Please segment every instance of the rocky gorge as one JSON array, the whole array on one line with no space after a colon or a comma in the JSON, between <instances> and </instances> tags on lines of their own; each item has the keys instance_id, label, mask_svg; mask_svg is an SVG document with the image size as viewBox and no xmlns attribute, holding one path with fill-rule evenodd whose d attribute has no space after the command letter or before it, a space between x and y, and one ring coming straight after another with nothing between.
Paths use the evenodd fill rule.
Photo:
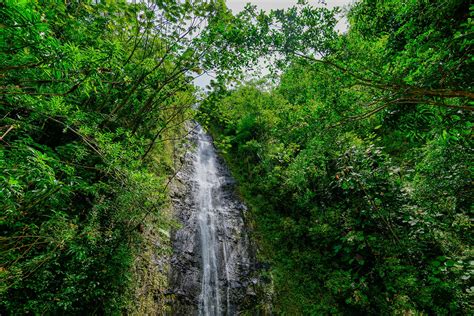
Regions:
<instances>
[{"instance_id":1,"label":"rocky gorge","mask_svg":"<svg viewBox=\"0 0 474 316\"><path fill-rule=\"evenodd\" d=\"M217 154L210 136L198 125L190 127L186 153L181 160L182 165L173 184L171 192L172 203L180 228L172 232L173 253L171 257L169 285L174 296L172 307L172 315L234 315L244 310L256 309L259 280L256 273L257 263L245 220L246 207L235 193L235 183L223 161Z\"/></svg>"}]
</instances>

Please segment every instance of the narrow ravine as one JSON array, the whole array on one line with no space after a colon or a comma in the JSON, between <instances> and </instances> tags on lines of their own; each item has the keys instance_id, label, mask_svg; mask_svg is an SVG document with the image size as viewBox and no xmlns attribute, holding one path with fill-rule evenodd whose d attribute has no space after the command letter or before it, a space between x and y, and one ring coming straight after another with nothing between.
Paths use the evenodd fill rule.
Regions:
<instances>
[{"instance_id":1,"label":"narrow ravine","mask_svg":"<svg viewBox=\"0 0 474 316\"><path fill-rule=\"evenodd\" d=\"M170 282L175 299L173 309L173 315L234 315L254 301L256 280L251 277L254 266L248 235L243 218L246 206L234 195L234 182L222 161L217 155L210 136L206 134L202 127L196 125L190 135L191 145L183 162L182 170L178 174L177 184L173 190L173 199L175 211L182 225L173 235L174 252L172 257Z\"/></svg>"}]
</instances>

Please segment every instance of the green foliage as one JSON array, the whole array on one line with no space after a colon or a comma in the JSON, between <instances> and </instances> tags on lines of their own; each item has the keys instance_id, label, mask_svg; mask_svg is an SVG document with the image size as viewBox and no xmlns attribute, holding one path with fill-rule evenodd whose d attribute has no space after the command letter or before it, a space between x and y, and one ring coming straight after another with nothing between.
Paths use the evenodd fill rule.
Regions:
<instances>
[{"instance_id":1,"label":"green foliage","mask_svg":"<svg viewBox=\"0 0 474 316\"><path fill-rule=\"evenodd\" d=\"M181 137L181 124L191 117L196 98L192 80L207 70L219 70L218 79L200 107L199 119L214 132L217 145L229 162L252 209L256 238L261 242L275 289L275 312L288 315L361 314L472 314L472 237L471 150L473 6L467 1L357 1L347 15L351 25L346 35L335 32L337 9L314 8L301 1L293 8L265 13L250 5L234 17L222 1L18 1L8 0L0 3L0 199L2 240L0 289L2 314L115 314L134 312L134 271L140 268L139 250L151 251L142 233L150 217L165 230L170 224L166 216L166 179L172 171L169 140ZM264 58L274 63L273 70L282 72L277 85L254 81L229 91L224 80L242 76L240 69Z\"/></svg>"},{"instance_id":2,"label":"green foliage","mask_svg":"<svg viewBox=\"0 0 474 316\"><path fill-rule=\"evenodd\" d=\"M181 137L181 123L189 118L195 101L191 70L199 68L197 56L203 52L196 37L188 37L198 26L187 23L195 17L203 19L214 9L206 3L196 1L193 7L187 2L168 1L154 4L119 1L5 1L0 4L0 163L0 198L2 245L0 278L1 314L117 314L134 309L133 267L141 260L138 256L144 244L141 228L153 219L161 229L168 229L170 221L165 214L166 204L166 179L172 174L170 145L165 140Z\"/></svg>"},{"instance_id":3,"label":"green foliage","mask_svg":"<svg viewBox=\"0 0 474 316\"><path fill-rule=\"evenodd\" d=\"M298 24L271 29L281 37L281 43L271 43L288 61L276 86L250 82L231 90L218 86L201 105L200 116L214 134L216 141L226 145L224 154L238 180L241 192L250 205L257 236L270 264L275 289L274 306L277 314L294 315L412 315L419 314L454 315L472 313L472 290L470 283L472 275L472 194L470 190L472 153L471 124L472 78L470 63L471 15L466 1L445 1L436 5L427 1L367 1L358 1L349 13L350 25L348 33L334 38L330 30L305 46L305 32L298 32L299 23L305 24L307 14L298 9L270 13L266 21L296 18ZM330 27L329 19L319 15L319 27ZM321 59L313 58L310 54L321 47Z\"/></svg>"}]
</instances>

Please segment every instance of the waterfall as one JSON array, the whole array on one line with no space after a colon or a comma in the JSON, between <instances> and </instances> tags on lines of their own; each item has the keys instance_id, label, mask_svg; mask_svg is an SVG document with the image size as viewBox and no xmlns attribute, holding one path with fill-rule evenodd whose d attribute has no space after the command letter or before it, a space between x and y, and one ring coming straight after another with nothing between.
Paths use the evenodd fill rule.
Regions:
<instances>
[{"instance_id":1,"label":"waterfall","mask_svg":"<svg viewBox=\"0 0 474 316\"><path fill-rule=\"evenodd\" d=\"M195 199L199 207L198 212L198 219L200 236L202 263L202 270L201 291L199 307L199 315L220 315L222 311L219 284L219 266L217 254L219 253L221 244L218 240L218 228L215 222L220 218L219 213L224 210L219 203L218 195L220 185L216 163L215 153L209 137L199 127L198 134L198 141L197 158L195 161L195 182L197 186L195 193ZM221 249L226 257L226 248ZM228 280L224 284L228 284Z\"/></svg>"},{"instance_id":2,"label":"waterfall","mask_svg":"<svg viewBox=\"0 0 474 316\"><path fill-rule=\"evenodd\" d=\"M251 279L252 258L247 233L243 219L245 207L235 195L233 181L227 169L219 158L213 145L212 139L198 124L190 134L191 143L195 144L183 164L184 170L177 175L181 186L174 189L174 207L183 226L173 234L174 253L171 264L170 282L177 297L173 307L173 315L201 315L206 316L237 315L244 301L250 301L255 294L252 289L255 284Z\"/></svg>"}]
</instances>

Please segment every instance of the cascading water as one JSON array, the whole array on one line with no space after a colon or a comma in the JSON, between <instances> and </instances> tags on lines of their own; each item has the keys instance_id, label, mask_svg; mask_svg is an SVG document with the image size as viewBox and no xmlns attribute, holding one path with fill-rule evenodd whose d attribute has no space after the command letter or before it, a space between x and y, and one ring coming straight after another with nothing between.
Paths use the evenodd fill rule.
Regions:
<instances>
[{"instance_id":1,"label":"cascading water","mask_svg":"<svg viewBox=\"0 0 474 316\"><path fill-rule=\"evenodd\" d=\"M176 315L235 315L255 297L253 289L257 281L251 278L251 272L254 267L245 225L242 217L245 207L234 194L233 181L225 167L217 155L210 138L198 124L191 133L190 139L196 146L183 162L183 169L178 175L179 185L174 190L174 207L183 226L173 234L174 253L172 258L170 282L176 297L172 313Z\"/></svg>"},{"instance_id":2,"label":"cascading water","mask_svg":"<svg viewBox=\"0 0 474 316\"><path fill-rule=\"evenodd\" d=\"M199 306L199 315L220 315L222 311L219 284L219 273L217 252L222 251L225 259L227 254L225 247L221 250L221 243L218 239L216 222L224 208L220 208L218 196L220 183L217 173L215 153L210 140L201 130L198 133L198 145L197 158L195 161L195 177L197 188L195 191L195 199L199 207L198 214L198 219L200 236L202 263L202 269L201 292ZM226 274L226 284L229 284L228 279ZM223 268L227 268L226 261Z\"/></svg>"}]
</instances>

